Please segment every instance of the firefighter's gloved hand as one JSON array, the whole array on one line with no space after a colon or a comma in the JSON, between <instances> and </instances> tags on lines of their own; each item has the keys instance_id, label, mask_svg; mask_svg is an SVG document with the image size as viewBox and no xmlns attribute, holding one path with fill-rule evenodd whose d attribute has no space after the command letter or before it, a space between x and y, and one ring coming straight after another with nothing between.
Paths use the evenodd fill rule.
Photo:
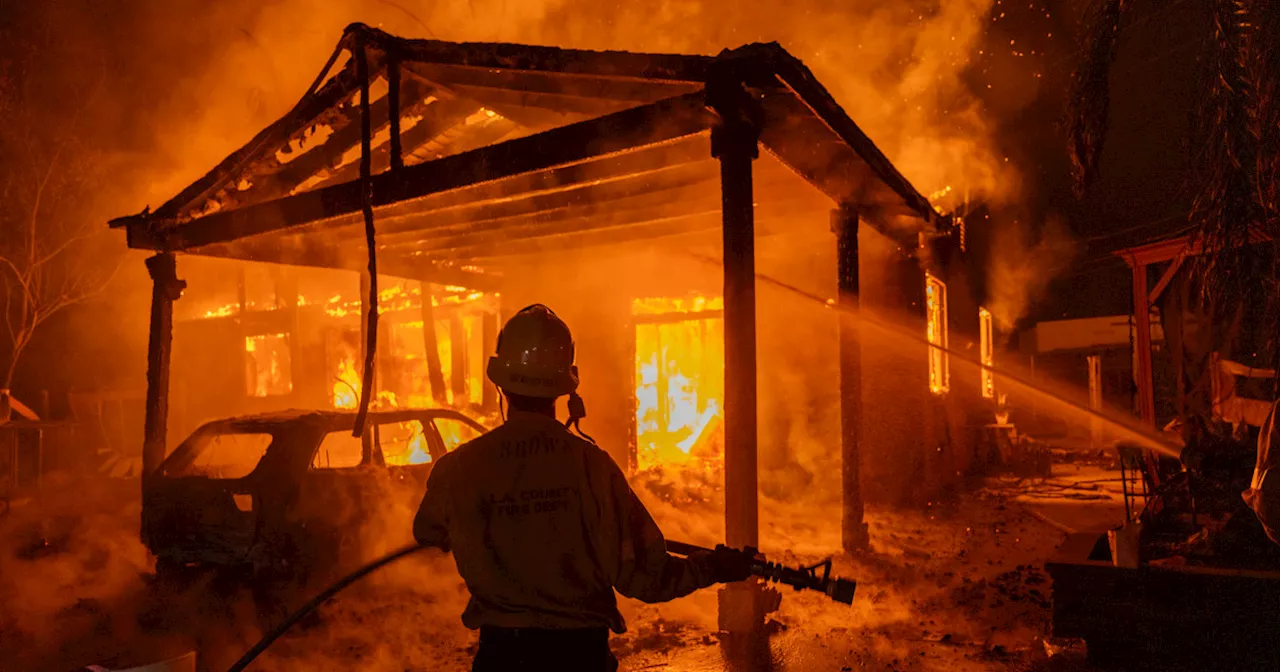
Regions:
<instances>
[{"instance_id":1,"label":"firefighter's gloved hand","mask_svg":"<svg viewBox=\"0 0 1280 672\"><path fill-rule=\"evenodd\" d=\"M731 583L745 580L751 576L752 554L720 545L711 551L698 554L698 560L707 568L711 581L715 583Z\"/></svg>"}]
</instances>

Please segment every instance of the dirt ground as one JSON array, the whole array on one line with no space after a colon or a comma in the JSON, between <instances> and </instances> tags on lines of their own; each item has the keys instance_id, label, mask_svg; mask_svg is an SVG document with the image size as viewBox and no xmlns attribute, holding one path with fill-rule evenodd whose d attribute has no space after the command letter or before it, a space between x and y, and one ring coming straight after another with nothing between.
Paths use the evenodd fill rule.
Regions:
<instances>
[{"instance_id":1,"label":"dirt ground","mask_svg":"<svg viewBox=\"0 0 1280 672\"><path fill-rule=\"evenodd\" d=\"M1051 586L1042 566L1071 528L1054 518L1104 522L1117 511L1114 498L1075 498L1071 493L1090 493L1114 473L1065 469L1049 484L994 480L987 489L967 494L956 504L919 512L872 510L868 514L873 549L856 557L836 557L835 574L859 581L852 607L784 587L780 609L769 616L771 634L767 640L745 643L723 642L717 633L715 588L663 605L621 604L630 630L612 642L624 670L1085 670L1073 650L1049 660L1046 651ZM233 587L204 582L180 592L153 584L153 561L137 539L140 506L136 481L83 482L54 478L0 519L0 672L67 671L89 664L125 668L198 649L202 670L224 670L260 637L250 596ZM467 595L447 556L410 558L349 589L273 646L250 669L466 670L475 638L458 620ZM771 560L810 564L839 551L838 501L783 502L761 499L761 545ZM693 486L682 491L647 482L640 493L671 539L712 544L722 530L720 500Z\"/></svg>"}]
</instances>

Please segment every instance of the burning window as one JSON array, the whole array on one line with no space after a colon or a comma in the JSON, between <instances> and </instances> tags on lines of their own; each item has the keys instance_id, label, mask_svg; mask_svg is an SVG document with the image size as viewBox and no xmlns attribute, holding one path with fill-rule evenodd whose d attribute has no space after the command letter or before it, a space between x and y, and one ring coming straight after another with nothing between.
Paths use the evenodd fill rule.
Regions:
<instances>
[{"instance_id":1,"label":"burning window","mask_svg":"<svg viewBox=\"0 0 1280 672\"><path fill-rule=\"evenodd\" d=\"M685 461L702 453L713 453L711 445L723 403L724 368L722 299L693 296L689 298L651 298L634 300L632 311L636 325L637 468L644 469L660 464Z\"/></svg>"},{"instance_id":2,"label":"burning window","mask_svg":"<svg viewBox=\"0 0 1280 672\"><path fill-rule=\"evenodd\" d=\"M431 459L427 437L423 425L420 421L413 420L408 422L379 425L377 435L386 465L396 466L429 463Z\"/></svg>"},{"instance_id":3,"label":"burning window","mask_svg":"<svg viewBox=\"0 0 1280 672\"><path fill-rule=\"evenodd\" d=\"M980 357L982 366L981 375L981 383L982 397L990 399L995 399L994 373L991 368L994 364L994 343L992 314L984 308L979 307L980 344Z\"/></svg>"},{"instance_id":4,"label":"burning window","mask_svg":"<svg viewBox=\"0 0 1280 672\"><path fill-rule=\"evenodd\" d=\"M928 366L930 390L936 394L945 394L949 389L949 356L945 350L948 346L946 288L945 284L931 274L925 273L926 285L927 335L930 344Z\"/></svg>"},{"instance_id":5,"label":"burning window","mask_svg":"<svg viewBox=\"0 0 1280 672\"><path fill-rule=\"evenodd\" d=\"M462 444L477 438L480 434L475 429L463 422L455 419L438 418L433 421L442 439L446 451L452 451Z\"/></svg>"},{"instance_id":6,"label":"burning window","mask_svg":"<svg viewBox=\"0 0 1280 672\"><path fill-rule=\"evenodd\" d=\"M293 389L289 338L287 334L271 334L245 337L246 365L246 391L249 396L258 397L280 396L292 393Z\"/></svg>"},{"instance_id":7,"label":"burning window","mask_svg":"<svg viewBox=\"0 0 1280 672\"><path fill-rule=\"evenodd\" d=\"M357 369L354 353L346 352L341 358L338 363L332 390L334 408L352 410L358 408L362 382L361 376Z\"/></svg>"}]
</instances>

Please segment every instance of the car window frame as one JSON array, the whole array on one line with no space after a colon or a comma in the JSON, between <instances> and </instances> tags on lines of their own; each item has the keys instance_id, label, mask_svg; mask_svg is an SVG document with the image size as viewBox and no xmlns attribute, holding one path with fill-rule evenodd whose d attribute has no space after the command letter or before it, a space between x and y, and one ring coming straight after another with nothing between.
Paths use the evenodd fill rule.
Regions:
<instances>
[{"instance_id":1,"label":"car window frame","mask_svg":"<svg viewBox=\"0 0 1280 672\"><path fill-rule=\"evenodd\" d=\"M279 435L281 428L273 428L269 431L242 431L233 427L221 427L215 422L200 427L179 444L161 463L156 470L157 475L166 478L202 478L225 481L239 481L251 478L269 461L281 439ZM185 470L190 468L195 461L204 451L195 452L195 444L205 439L228 434L266 435L272 437L252 470L240 477L221 479L195 474L179 474L171 473L176 469Z\"/></svg>"},{"instance_id":2,"label":"car window frame","mask_svg":"<svg viewBox=\"0 0 1280 672\"><path fill-rule=\"evenodd\" d=\"M356 465L340 467L315 467L315 461L323 444L325 439L328 435L343 432L350 433L351 429L337 428L331 430L321 429L313 443L313 447L307 460L306 465L307 472L315 472L319 473L349 471L377 466L381 463L380 456L380 448L376 440L376 435L371 425L368 432L361 437L362 444L367 440L373 444L373 448L368 450L362 445L360 462ZM375 457L375 453L379 455L379 457Z\"/></svg>"}]
</instances>

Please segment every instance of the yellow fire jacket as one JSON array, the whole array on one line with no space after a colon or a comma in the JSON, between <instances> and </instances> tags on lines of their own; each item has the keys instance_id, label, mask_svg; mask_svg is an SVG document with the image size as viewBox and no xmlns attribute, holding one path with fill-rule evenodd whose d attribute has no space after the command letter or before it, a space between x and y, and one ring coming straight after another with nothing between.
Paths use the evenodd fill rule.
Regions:
<instances>
[{"instance_id":1,"label":"yellow fire jacket","mask_svg":"<svg viewBox=\"0 0 1280 672\"><path fill-rule=\"evenodd\" d=\"M617 633L625 632L625 623L617 608L614 589L625 596L651 603L668 601L713 584L706 562L668 555L661 531L626 481L623 473L607 453L572 434L552 417L513 411L504 425L444 455L433 467L413 528L418 543L453 551L458 571L473 595L461 618L472 630L481 626L555 628L608 627Z\"/></svg>"}]
</instances>

